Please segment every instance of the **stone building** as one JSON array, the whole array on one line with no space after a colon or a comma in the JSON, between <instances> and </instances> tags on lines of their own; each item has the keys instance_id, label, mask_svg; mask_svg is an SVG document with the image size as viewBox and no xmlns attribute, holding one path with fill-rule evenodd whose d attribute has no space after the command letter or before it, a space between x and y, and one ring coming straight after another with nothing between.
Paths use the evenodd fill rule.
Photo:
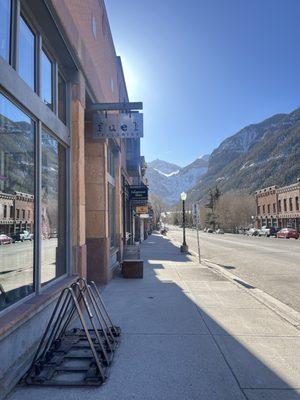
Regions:
<instances>
[{"instance_id":1,"label":"stone building","mask_svg":"<svg viewBox=\"0 0 300 400\"><path fill-rule=\"evenodd\" d=\"M1 22L0 29L0 221L9 234L13 230L29 228L34 232L34 242L0 246L0 272L7 271L1 275L0 314L0 399L4 396L23 374L32 350L36 346L60 291L80 275L105 285L122 259L124 243L138 239L139 221L133 210L129 195L131 185L140 185L143 180L139 138L125 139L100 139L93 136L93 104L129 102L121 60L116 54L104 2L97 0L28 0L20 2L16 0L1 0L0 5ZM8 246L19 246L12 258Z\"/></svg>"},{"instance_id":2,"label":"stone building","mask_svg":"<svg viewBox=\"0 0 300 400\"><path fill-rule=\"evenodd\" d=\"M257 209L256 222L256 226L259 228L265 225L281 228L289 227L300 231L300 178L298 178L297 182L291 185L283 187L272 186L272 187L261 189L255 192Z\"/></svg>"}]
</instances>

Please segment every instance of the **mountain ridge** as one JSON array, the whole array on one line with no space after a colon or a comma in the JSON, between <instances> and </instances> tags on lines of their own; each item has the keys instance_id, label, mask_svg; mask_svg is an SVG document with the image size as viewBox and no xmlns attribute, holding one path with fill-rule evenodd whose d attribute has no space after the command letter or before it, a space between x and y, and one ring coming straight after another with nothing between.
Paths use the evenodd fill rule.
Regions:
<instances>
[{"instance_id":1,"label":"mountain ridge","mask_svg":"<svg viewBox=\"0 0 300 400\"><path fill-rule=\"evenodd\" d=\"M181 191L188 191L188 201L193 202L198 201L202 203L206 202L208 189L218 186L222 193L234 190L246 190L251 193L260 188L275 185L283 186L293 183L300 175L300 107L289 113L278 113L258 123L250 124L222 141L218 147L209 155L201 156L188 165L184 167L158 159L148 163L147 175L151 190L172 205L178 202ZM159 165L164 171L159 169Z\"/></svg>"},{"instance_id":2,"label":"mountain ridge","mask_svg":"<svg viewBox=\"0 0 300 400\"><path fill-rule=\"evenodd\" d=\"M196 184L199 177L207 171L208 161L207 155L205 155L206 158L198 158L186 166L181 167L173 163L169 163L163 160L157 159L147 163L147 167L146 176L148 180L151 194L151 192L163 198L167 204L171 205L177 202L182 191L187 191Z\"/></svg>"},{"instance_id":3,"label":"mountain ridge","mask_svg":"<svg viewBox=\"0 0 300 400\"><path fill-rule=\"evenodd\" d=\"M247 190L252 193L257 189L275 184L282 186L292 183L300 176L300 107L289 113L276 114L258 123L248 125L233 135L223 140L217 148L211 153L207 172L193 188L188 193L191 201L204 201L209 187L218 186L223 193L232 190Z\"/></svg>"}]
</instances>

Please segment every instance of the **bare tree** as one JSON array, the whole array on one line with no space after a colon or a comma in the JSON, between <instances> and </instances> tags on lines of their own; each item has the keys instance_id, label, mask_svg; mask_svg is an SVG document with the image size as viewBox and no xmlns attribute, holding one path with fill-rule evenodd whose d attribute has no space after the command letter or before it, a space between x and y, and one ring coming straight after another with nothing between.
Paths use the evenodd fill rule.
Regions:
<instances>
[{"instance_id":1,"label":"bare tree","mask_svg":"<svg viewBox=\"0 0 300 400\"><path fill-rule=\"evenodd\" d=\"M221 228L233 230L240 227L244 228L250 226L252 222L252 217L255 213L256 208L254 196L242 191L236 191L227 193L220 197L215 207L215 211L216 223Z\"/></svg>"},{"instance_id":2,"label":"bare tree","mask_svg":"<svg viewBox=\"0 0 300 400\"><path fill-rule=\"evenodd\" d=\"M152 206L153 212L154 224L156 227L159 221L160 221L161 215L162 213L166 211L166 205L163 199L159 196L155 194L151 193L149 197L150 202Z\"/></svg>"}]
</instances>

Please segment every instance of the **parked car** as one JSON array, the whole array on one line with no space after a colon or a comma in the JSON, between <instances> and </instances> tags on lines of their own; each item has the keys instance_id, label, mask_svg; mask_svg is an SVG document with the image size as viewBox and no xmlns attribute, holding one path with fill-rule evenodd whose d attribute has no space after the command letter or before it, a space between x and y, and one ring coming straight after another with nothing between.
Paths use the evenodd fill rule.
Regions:
<instances>
[{"instance_id":1,"label":"parked car","mask_svg":"<svg viewBox=\"0 0 300 400\"><path fill-rule=\"evenodd\" d=\"M18 241L22 241L22 236L21 232L18 232L11 234L12 242L14 243Z\"/></svg>"},{"instance_id":2,"label":"parked car","mask_svg":"<svg viewBox=\"0 0 300 400\"><path fill-rule=\"evenodd\" d=\"M275 236L276 238L277 232L282 228L277 228L272 226L263 226L259 231L259 236L268 236L266 237Z\"/></svg>"},{"instance_id":3,"label":"parked car","mask_svg":"<svg viewBox=\"0 0 300 400\"><path fill-rule=\"evenodd\" d=\"M13 243L18 242L16 241L20 241L22 242L26 240L30 240L30 242L33 238L33 234L29 232L31 231L25 230L24 230L20 232L17 232L11 235Z\"/></svg>"},{"instance_id":4,"label":"parked car","mask_svg":"<svg viewBox=\"0 0 300 400\"><path fill-rule=\"evenodd\" d=\"M296 231L296 230L289 228L284 228L277 232L277 238L281 238L290 239L290 238L299 239L299 232Z\"/></svg>"},{"instance_id":5,"label":"parked car","mask_svg":"<svg viewBox=\"0 0 300 400\"><path fill-rule=\"evenodd\" d=\"M270 236L272 236L277 237L277 233L281 230L281 228L275 227L271 227L270 230Z\"/></svg>"},{"instance_id":6,"label":"parked car","mask_svg":"<svg viewBox=\"0 0 300 400\"><path fill-rule=\"evenodd\" d=\"M31 231L26 230L24 230L21 235L22 237L22 241L27 240L28 240L32 241L33 237L33 234L29 232Z\"/></svg>"},{"instance_id":7,"label":"parked car","mask_svg":"<svg viewBox=\"0 0 300 400\"><path fill-rule=\"evenodd\" d=\"M209 228L205 231L208 233L213 233L214 232L213 229Z\"/></svg>"},{"instance_id":8,"label":"parked car","mask_svg":"<svg viewBox=\"0 0 300 400\"><path fill-rule=\"evenodd\" d=\"M7 244L11 244L12 242L12 238L4 234L0 234L0 245Z\"/></svg>"},{"instance_id":9,"label":"parked car","mask_svg":"<svg viewBox=\"0 0 300 400\"><path fill-rule=\"evenodd\" d=\"M246 230L246 235L249 236L258 236L258 231L259 233L258 229L254 228L249 229L247 232Z\"/></svg>"},{"instance_id":10,"label":"parked car","mask_svg":"<svg viewBox=\"0 0 300 400\"><path fill-rule=\"evenodd\" d=\"M224 234L224 230L219 228L219 229L216 230L216 234Z\"/></svg>"}]
</instances>

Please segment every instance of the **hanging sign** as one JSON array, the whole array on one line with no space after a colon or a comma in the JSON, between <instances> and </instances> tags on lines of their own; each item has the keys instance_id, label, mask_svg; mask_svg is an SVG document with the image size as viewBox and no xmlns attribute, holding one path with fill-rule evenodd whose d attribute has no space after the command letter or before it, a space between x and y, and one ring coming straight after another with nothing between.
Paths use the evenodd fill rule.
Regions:
<instances>
[{"instance_id":1,"label":"hanging sign","mask_svg":"<svg viewBox=\"0 0 300 400\"><path fill-rule=\"evenodd\" d=\"M136 209L136 213L139 214L148 214L148 207L147 205L145 206L137 206Z\"/></svg>"},{"instance_id":2,"label":"hanging sign","mask_svg":"<svg viewBox=\"0 0 300 400\"><path fill-rule=\"evenodd\" d=\"M141 186L130 186L130 200L135 201L142 201L144 202L148 200L148 187L143 185Z\"/></svg>"},{"instance_id":3,"label":"hanging sign","mask_svg":"<svg viewBox=\"0 0 300 400\"><path fill-rule=\"evenodd\" d=\"M106 138L121 138L125 139L138 138L143 137L143 114L139 113L132 113L110 114L105 115L95 113L93 116L93 136L95 139Z\"/></svg>"}]
</instances>

